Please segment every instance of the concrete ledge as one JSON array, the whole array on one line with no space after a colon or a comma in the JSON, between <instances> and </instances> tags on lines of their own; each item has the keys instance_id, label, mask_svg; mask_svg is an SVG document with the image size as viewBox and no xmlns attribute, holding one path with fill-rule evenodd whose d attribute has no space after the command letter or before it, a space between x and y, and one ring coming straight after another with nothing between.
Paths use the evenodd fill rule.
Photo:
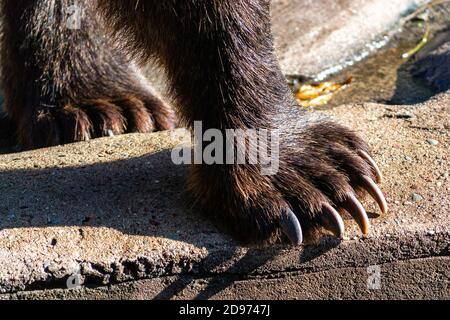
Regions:
<instances>
[{"instance_id":1,"label":"concrete ledge","mask_svg":"<svg viewBox=\"0 0 450 320\"><path fill-rule=\"evenodd\" d=\"M106 299L138 299L142 300L159 299L182 299L249 300L304 299L397 299L401 297L407 299L448 299L448 277L450 265L448 257L411 260L380 265L382 272L381 289L368 289L367 282L367 268L349 268L335 269L314 273L284 272L276 274L247 277L240 277L236 275L226 275L222 277L213 277L205 278L193 276L174 276L129 282L110 287L100 287L93 289L84 288L72 290L54 290L27 292L1 296L0 299L87 299L91 300Z\"/></svg>"},{"instance_id":2,"label":"concrete ledge","mask_svg":"<svg viewBox=\"0 0 450 320\"><path fill-rule=\"evenodd\" d=\"M443 94L420 106L388 106L372 104L342 106L328 112L347 124L362 131L373 147L375 156L387 178L383 187L386 192L391 209L387 217L371 214L373 230L369 237L361 238L354 222L347 220L347 238L341 243L331 238L324 238L320 244L294 248L278 246L270 248L241 248L196 213L186 208L186 199L183 193L187 168L171 165L169 150L186 138L183 130L145 135L131 135L97 140L60 147L0 156L0 298L19 298L324 298L448 298L450 230L449 139L450 118L449 94ZM381 290L369 290L366 285L370 274L366 268L377 265L381 267ZM81 287L67 291L67 279L79 276ZM370 212L377 212L372 202L365 202Z\"/></svg>"}]
</instances>

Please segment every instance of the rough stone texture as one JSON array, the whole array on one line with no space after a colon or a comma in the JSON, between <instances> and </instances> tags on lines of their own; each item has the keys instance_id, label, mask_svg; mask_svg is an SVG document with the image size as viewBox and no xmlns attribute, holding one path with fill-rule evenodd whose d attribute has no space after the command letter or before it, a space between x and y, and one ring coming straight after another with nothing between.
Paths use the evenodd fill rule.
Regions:
<instances>
[{"instance_id":1,"label":"rough stone texture","mask_svg":"<svg viewBox=\"0 0 450 320\"><path fill-rule=\"evenodd\" d=\"M16 299L165 299L232 299L252 300L265 299L372 299L397 299L401 297L407 299L425 299L448 298L448 276L450 272L449 258L434 258L432 259L422 259L383 264L382 268L381 289L369 289L363 279L367 279L367 268L342 268L307 274L300 274L296 272L286 272L273 275L263 275L245 279L238 276L226 276L219 278L177 277L175 276L130 282L111 287L104 287L93 289L63 290L24 292L6 296ZM405 292L405 286L410 290Z\"/></svg>"},{"instance_id":2,"label":"rough stone texture","mask_svg":"<svg viewBox=\"0 0 450 320\"><path fill-rule=\"evenodd\" d=\"M413 74L417 77L425 80L430 85L441 91L447 91L450 87L450 32L442 34L436 39L437 46L435 45L430 46L432 50L425 50L419 54L419 58L413 67Z\"/></svg>"},{"instance_id":3,"label":"rough stone texture","mask_svg":"<svg viewBox=\"0 0 450 320\"><path fill-rule=\"evenodd\" d=\"M426 2L422 0L375 0L371 1L363 0L323 0L319 1L307 0L273 0L273 22L279 58L284 72L288 74L297 74L307 77L315 77L320 74L325 75L330 72L339 71L341 67L361 58L374 50L379 45L383 44L379 36L395 26L401 16L413 8Z\"/></svg>"},{"instance_id":4,"label":"rough stone texture","mask_svg":"<svg viewBox=\"0 0 450 320\"><path fill-rule=\"evenodd\" d=\"M341 121L362 131L372 145L375 156L386 176L383 186L391 208L388 215L379 217L371 200L364 203L371 213L373 228L369 237L361 238L354 221L346 220L347 236L343 243L327 237L320 244L293 248L278 246L270 248L241 248L187 207L187 197L182 193L187 169L171 164L169 149L186 139L184 130L144 135L130 135L23 153L0 156L0 297L5 298L243 298L448 298L450 227L449 141L450 117L449 94L443 94L422 105L406 107L371 104L343 106L328 112ZM382 274L381 290L367 290L368 266L380 265ZM60 290L66 288L66 279L79 273L81 282L90 289ZM413 202L413 193L422 195L423 201ZM438 141L438 145L429 145L429 138Z\"/></svg>"},{"instance_id":5,"label":"rough stone texture","mask_svg":"<svg viewBox=\"0 0 450 320\"><path fill-rule=\"evenodd\" d=\"M354 221L346 219L347 235L343 242L327 237L319 244L300 247L241 248L187 206L188 198L183 192L187 169L170 163L170 149L187 139L184 130L144 135L128 135L24 153L0 156L0 299L118 298L159 299L222 298L272 299L291 298L423 298L449 299L450 253L450 168L448 159L450 146L450 92L417 106L391 106L372 104L346 105L327 112L343 122L361 131L371 143L376 159L387 177L383 186L391 208L388 215L379 217L371 200L364 202L371 213L373 228L369 237L361 238ZM286 73L297 73L302 69L308 71L303 75L315 75L358 52L358 43L364 46L367 39L385 30L413 1L322 1L320 11L308 0L300 7L299 0L275 0L274 18L280 57ZM381 268L381 290L369 290L367 286L369 275L367 268L377 265ZM75 275L84 287L67 290L67 280ZM365 30L364 21L383 19L384 26L371 22L377 29ZM382 17L369 10L372 6L383 6ZM308 17L301 26L295 17ZM282 25L290 27L283 31Z\"/></svg>"}]
</instances>

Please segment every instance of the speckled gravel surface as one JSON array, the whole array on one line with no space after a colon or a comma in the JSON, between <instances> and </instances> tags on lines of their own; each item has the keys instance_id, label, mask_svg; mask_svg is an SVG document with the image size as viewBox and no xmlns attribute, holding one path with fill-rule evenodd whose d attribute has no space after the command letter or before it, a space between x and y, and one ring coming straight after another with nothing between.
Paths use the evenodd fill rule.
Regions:
<instances>
[{"instance_id":1,"label":"speckled gravel surface","mask_svg":"<svg viewBox=\"0 0 450 320\"><path fill-rule=\"evenodd\" d=\"M7 297L15 293L44 289L67 288L67 279L79 274L80 283L91 287L113 285L146 279L163 279L178 275L200 278L232 275L238 279L253 277L297 277L335 270L358 270L374 264L389 264L441 257L448 259L450 239L450 168L449 164L450 114L449 94L443 94L422 105L412 106L390 106L371 104L342 106L326 112L358 130L370 141L374 155L385 175L383 186L391 211L385 216L379 216L372 201L364 202L371 213L372 233L366 238L361 237L354 222L346 219L347 233L343 242L327 237L318 245L293 248L278 246L267 248L241 248L190 209L184 191L187 168L172 165L169 150L187 138L184 130L143 135L134 134L23 153L0 156L0 290ZM448 269L437 268L437 274L424 275L436 278L448 276ZM414 269L408 269L411 277L415 278ZM356 283L367 280L355 278ZM439 293L444 298L446 290ZM430 138L438 143L429 143Z\"/></svg>"},{"instance_id":2,"label":"speckled gravel surface","mask_svg":"<svg viewBox=\"0 0 450 320\"><path fill-rule=\"evenodd\" d=\"M385 217L379 219L374 223L386 225L381 228L373 227L373 235L380 236L391 234L385 228L397 228L396 232L413 232L419 226L431 234L449 230L450 218L450 164L449 160L450 152L450 94L442 94L423 104L414 106L388 106L373 104L368 104L345 106L334 109L331 113L339 119L345 119L344 123L360 131L369 141L376 159L386 178L383 185L390 207L390 213Z\"/></svg>"},{"instance_id":3,"label":"speckled gravel surface","mask_svg":"<svg viewBox=\"0 0 450 320\"><path fill-rule=\"evenodd\" d=\"M293 248L279 245L265 248L241 248L191 209L184 191L187 168L173 165L170 160L170 149L185 140L186 134L183 130L143 135L135 134L22 153L0 155L0 299L19 298L98 298L225 298L229 299L296 298L449 298L448 281L450 274L450 150L450 93L440 95L419 106L395 106L364 104L342 106L326 112L361 132L371 144L374 156L386 176L382 186L388 198L390 212L380 217L372 201L365 200L373 226L370 236L363 238L352 220L346 219L346 238L342 241L326 236L319 244ZM278 52L284 72L312 76L341 64L366 50L366 43L391 27L412 3L422 3L422 0L368 1L354 0L321 2L322 9L318 10L316 2L299 0L274 0L274 23ZM380 266L383 277L382 290L368 290L368 267ZM165 91L160 70L148 72L159 90Z\"/></svg>"}]
</instances>

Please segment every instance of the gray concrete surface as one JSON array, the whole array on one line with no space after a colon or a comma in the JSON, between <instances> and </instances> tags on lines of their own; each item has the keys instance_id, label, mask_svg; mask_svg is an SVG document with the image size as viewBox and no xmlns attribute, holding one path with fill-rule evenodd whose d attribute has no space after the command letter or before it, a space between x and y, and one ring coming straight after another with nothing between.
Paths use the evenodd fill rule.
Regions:
<instances>
[{"instance_id":1,"label":"gray concrete surface","mask_svg":"<svg viewBox=\"0 0 450 320\"><path fill-rule=\"evenodd\" d=\"M419 106L390 106L369 103L343 106L325 112L360 131L371 144L375 156L386 177L383 185L391 210L386 216L379 216L371 200L364 203L369 210L373 226L371 234L365 238L361 237L354 222L346 218L347 235L343 242L326 236L320 243L295 248L278 245L266 248L241 248L188 206L188 197L184 192L187 168L171 165L170 150L187 138L183 130L143 135L135 134L16 154L0 155L0 299L97 299L120 298L152 299L229 298L266 299L301 298L422 299L449 299L450 253L450 133L450 93L444 93ZM389 25L392 11L404 12L410 1L335 1L315 16L311 6L309 26L320 28L313 32L302 32L293 19L295 4L289 11L284 0L276 0L274 4L274 19L293 27L284 33L275 25L281 60L287 73L297 73L301 68L313 74L327 66L328 54L336 53L335 62L355 44L323 54L325 43L340 47L332 40L335 20L330 14L342 9L342 22L351 21L354 29L364 16L368 20L366 5L384 3L383 16L375 16ZM381 272L380 287L367 286L373 270ZM307 67L324 60L322 66L312 71ZM329 31L320 29L326 19L331 23Z\"/></svg>"},{"instance_id":2,"label":"gray concrete surface","mask_svg":"<svg viewBox=\"0 0 450 320\"><path fill-rule=\"evenodd\" d=\"M373 232L366 238L362 238L353 222L348 219L346 239L342 243L327 237L319 244L293 248L278 246L267 248L241 248L203 219L187 208L187 197L182 193L187 168L171 165L169 149L184 140L184 131L114 137L48 149L0 156L0 298L13 298L255 298L448 298L450 227L449 141L450 115L449 94L442 94L423 105L406 107L369 104L343 106L328 112L341 121L362 131L372 145L376 159L386 176L384 187L391 209L388 215L379 217L372 201L364 202L371 213ZM382 285L380 290L367 290L368 266L380 265ZM67 290L67 278L79 274L82 288Z\"/></svg>"},{"instance_id":3,"label":"gray concrete surface","mask_svg":"<svg viewBox=\"0 0 450 320\"><path fill-rule=\"evenodd\" d=\"M308 77L324 76L330 73L339 71L348 64L359 60L372 52L385 43L386 39L384 36L389 36L389 31L398 27L399 18L415 7L426 2L422 0L338 0L323 0L319 1L305 0L274 0L272 4L273 24L279 58L284 72L288 74L296 74Z\"/></svg>"},{"instance_id":4,"label":"gray concrete surface","mask_svg":"<svg viewBox=\"0 0 450 320\"><path fill-rule=\"evenodd\" d=\"M380 288L369 289L366 282L358 280L367 279L367 268L363 267L355 268L341 268L307 274L300 274L296 271L267 275L254 276L247 278L236 276L229 276L201 278L193 276L180 277L176 276L135 281L109 287L101 287L93 289L37 291L33 292L23 292L8 296L17 299L140 299L194 299L237 300L280 299L395 299L401 297L407 299L426 299L447 298L449 266L448 259L442 258L433 258L382 264L380 267L382 271L382 279L380 283Z\"/></svg>"}]
</instances>

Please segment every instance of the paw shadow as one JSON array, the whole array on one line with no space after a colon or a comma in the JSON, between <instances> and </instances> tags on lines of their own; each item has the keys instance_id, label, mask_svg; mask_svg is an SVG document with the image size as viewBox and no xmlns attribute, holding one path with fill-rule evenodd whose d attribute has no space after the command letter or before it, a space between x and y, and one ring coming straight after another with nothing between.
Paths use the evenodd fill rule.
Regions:
<instances>
[{"instance_id":1,"label":"paw shadow","mask_svg":"<svg viewBox=\"0 0 450 320\"><path fill-rule=\"evenodd\" d=\"M66 167L51 166L47 168L36 168L0 171L0 230L13 229L41 229L59 227L80 228L110 228L127 235L148 236L185 242L200 248L207 247L209 254L198 265L200 269L193 273L183 274L174 282L168 285L157 295L156 299L169 299L175 297L198 278L212 278L198 294L196 299L208 299L230 287L237 281L248 279L248 275L256 272L275 259L285 247L253 248L247 250L240 247L219 231L206 219L202 217L189 205L190 200L186 193L179 190L185 190L188 167L173 165L169 151L163 151L158 153L130 159L103 163ZM338 243L331 245L306 247L293 263L298 265L305 261L310 261L334 248ZM23 156L14 159L7 156L12 161L23 161ZM218 267L226 265L225 272Z\"/></svg>"},{"instance_id":2,"label":"paw shadow","mask_svg":"<svg viewBox=\"0 0 450 320\"><path fill-rule=\"evenodd\" d=\"M74 226L105 227L112 228L131 235L149 235L178 240L179 236L173 234L175 227L189 228L202 217L186 213L185 195L180 190L185 190L186 168L172 165L168 151L132 159L74 167L56 167L41 169L23 169L0 172L0 211L4 215L0 220L0 229L17 228L74 227ZM208 222L202 220L201 224L205 226L204 231L212 231ZM62 162L65 155L61 155Z\"/></svg>"}]
</instances>

